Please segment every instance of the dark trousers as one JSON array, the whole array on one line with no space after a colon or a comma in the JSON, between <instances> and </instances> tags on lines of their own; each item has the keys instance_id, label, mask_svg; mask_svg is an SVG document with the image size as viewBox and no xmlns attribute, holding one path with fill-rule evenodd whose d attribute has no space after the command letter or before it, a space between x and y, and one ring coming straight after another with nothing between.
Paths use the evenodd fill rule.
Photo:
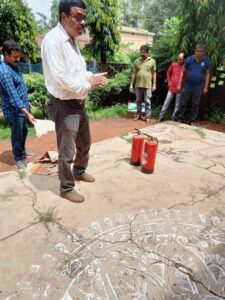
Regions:
<instances>
[{"instance_id":1,"label":"dark trousers","mask_svg":"<svg viewBox=\"0 0 225 300\"><path fill-rule=\"evenodd\" d=\"M6 117L6 119L11 129L11 138L12 150L15 163L21 160L22 160L26 152L25 147L26 138L28 133L28 130L26 121L25 117L21 116L13 116L11 117Z\"/></svg>"},{"instance_id":2,"label":"dark trousers","mask_svg":"<svg viewBox=\"0 0 225 300\"><path fill-rule=\"evenodd\" d=\"M89 156L89 152L91 143L89 123L89 119L86 113L84 105L84 101L76 100L60 100L52 96L47 104L48 112L50 119L54 121L55 125L57 139L58 153L59 151L58 165L60 185L60 192L69 192L75 187L74 174L79 175L83 173L87 167ZM73 168L72 169L72 164L75 156Z\"/></svg>"},{"instance_id":3,"label":"dark trousers","mask_svg":"<svg viewBox=\"0 0 225 300\"><path fill-rule=\"evenodd\" d=\"M185 119L185 115L188 103L191 101L191 115L190 119L191 121L195 121L197 118L199 110L200 101L202 92L202 88L197 87L199 88L185 89L183 90L181 94L179 112L179 119L183 120Z\"/></svg>"}]
</instances>

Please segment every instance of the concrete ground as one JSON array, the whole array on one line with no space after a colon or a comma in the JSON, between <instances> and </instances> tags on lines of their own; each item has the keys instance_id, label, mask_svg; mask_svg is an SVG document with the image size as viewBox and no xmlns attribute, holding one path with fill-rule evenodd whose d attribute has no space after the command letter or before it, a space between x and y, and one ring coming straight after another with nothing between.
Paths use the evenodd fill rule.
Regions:
<instances>
[{"instance_id":1,"label":"concrete ground","mask_svg":"<svg viewBox=\"0 0 225 300\"><path fill-rule=\"evenodd\" d=\"M58 177L28 174L24 177L24 173L10 172L0 174L0 299L9 300L20 299L24 300L31 299L71 300L84 299L112 300L145 299L225 299L225 134L204 129L171 122L165 122L141 130L158 138L159 146L154 174L145 174L140 171L140 167L131 166L129 162L131 147L131 134L96 143L92 146L88 171L96 177L96 183L87 183L81 182L76 184L77 190L87 198L83 204L74 204L58 196Z\"/></svg>"}]
</instances>

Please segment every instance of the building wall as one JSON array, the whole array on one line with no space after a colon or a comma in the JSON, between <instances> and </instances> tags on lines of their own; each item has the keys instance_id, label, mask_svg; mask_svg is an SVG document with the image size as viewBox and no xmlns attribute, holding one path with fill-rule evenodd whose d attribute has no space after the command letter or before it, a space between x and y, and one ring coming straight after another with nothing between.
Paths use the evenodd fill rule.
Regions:
<instances>
[{"instance_id":1,"label":"building wall","mask_svg":"<svg viewBox=\"0 0 225 300\"><path fill-rule=\"evenodd\" d=\"M132 50L139 50L140 46L144 44L148 44L152 45L153 43L153 39L155 34L153 33L148 32L147 30L134 28L121 26L120 30L119 30L121 41L121 43L125 44L129 43L130 44L129 48ZM78 38L79 40L80 45L84 46L90 42L90 38L88 34L89 33L84 34Z\"/></svg>"},{"instance_id":2,"label":"building wall","mask_svg":"<svg viewBox=\"0 0 225 300\"><path fill-rule=\"evenodd\" d=\"M131 43L131 45L129 47L130 49L135 50L139 50L140 46L141 46L144 44L148 44L152 45L153 41L153 35L143 34L138 34L130 32L120 32L121 40L121 42L127 44L127 43Z\"/></svg>"},{"instance_id":3,"label":"building wall","mask_svg":"<svg viewBox=\"0 0 225 300\"><path fill-rule=\"evenodd\" d=\"M135 28L121 26L119 30L120 35L121 39L121 43L125 44L129 43L130 44L129 48L132 50L139 50L140 46L147 43L148 44L152 45L154 36L156 34L146 31L148 30ZM87 32L78 38L79 42L79 43L82 47L90 42L90 38L88 32ZM36 39L37 44L41 47L42 39L43 41L43 36L37 36Z\"/></svg>"}]
</instances>

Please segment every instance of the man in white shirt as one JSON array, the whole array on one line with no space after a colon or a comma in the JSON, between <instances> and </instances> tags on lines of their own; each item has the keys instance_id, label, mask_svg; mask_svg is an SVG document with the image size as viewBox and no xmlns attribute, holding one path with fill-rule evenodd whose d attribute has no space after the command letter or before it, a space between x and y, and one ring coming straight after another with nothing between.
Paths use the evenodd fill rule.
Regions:
<instances>
[{"instance_id":1,"label":"man in white shirt","mask_svg":"<svg viewBox=\"0 0 225 300\"><path fill-rule=\"evenodd\" d=\"M85 99L89 90L107 84L106 73L93 74L86 71L86 65L84 60L77 45L76 38L83 33L86 20L85 3L81 0L61 0L59 3L59 22L56 27L47 33L43 41L41 49L45 82L47 88L51 95L47 105L49 116L55 123L59 156L58 162L60 186L60 196L76 203L84 202L84 197L74 190L75 184L74 180L80 180L88 182L94 182L95 178L85 172L87 166L91 141L90 137L89 120L85 110ZM71 165L75 156L75 162L71 171Z\"/></svg>"}]
</instances>

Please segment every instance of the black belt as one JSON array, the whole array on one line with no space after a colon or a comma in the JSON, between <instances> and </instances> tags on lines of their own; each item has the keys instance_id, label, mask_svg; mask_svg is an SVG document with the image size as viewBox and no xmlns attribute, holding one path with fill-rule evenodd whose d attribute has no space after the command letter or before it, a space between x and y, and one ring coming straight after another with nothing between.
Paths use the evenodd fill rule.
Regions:
<instances>
[{"instance_id":1,"label":"black belt","mask_svg":"<svg viewBox=\"0 0 225 300\"><path fill-rule=\"evenodd\" d=\"M73 99L63 100L55 97L51 95L52 100L58 102L58 104L63 105L61 106L65 106L76 109L81 109L85 107L85 101L83 100L77 99Z\"/></svg>"}]
</instances>

